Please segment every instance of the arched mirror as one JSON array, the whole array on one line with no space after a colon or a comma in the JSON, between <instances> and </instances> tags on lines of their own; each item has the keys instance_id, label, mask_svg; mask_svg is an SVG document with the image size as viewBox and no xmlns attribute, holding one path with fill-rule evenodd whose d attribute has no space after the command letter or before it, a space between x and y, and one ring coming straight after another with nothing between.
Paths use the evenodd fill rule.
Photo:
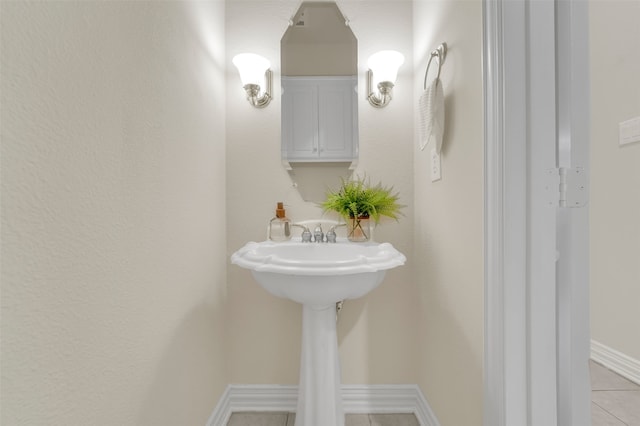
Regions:
<instances>
[{"instance_id":1,"label":"arched mirror","mask_svg":"<svg viewBox=\"0 0 640 426\"><path fill-rule=\"evenodd\" d=\"M327 2L303 2L291 22L281 41L282 99L282 158L287 163L343 163L355 161L358 155L357 66L357 41L347 22L335 3Z\"/></svg>"}]
</instances>

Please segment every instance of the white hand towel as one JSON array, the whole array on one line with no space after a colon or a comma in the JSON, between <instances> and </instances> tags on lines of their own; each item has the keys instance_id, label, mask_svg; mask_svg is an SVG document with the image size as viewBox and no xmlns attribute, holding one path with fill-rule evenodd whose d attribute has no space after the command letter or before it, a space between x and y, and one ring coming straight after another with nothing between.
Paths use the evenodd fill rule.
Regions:
<instances>
[{"instance_id":1,"label":"white hand towel","mask_svg":"<svg viewBox=\"0 0 640 426\"><path fill-rule=\"evenodd\" d=\"M439 78L435 78L422 95L419 100L419 111L420 115L419 124L420 128L419 143L420 149L423 150L429 142L434 141L436 152L440 154L442 145L444 129L445 115L444 97L442 83Z\"/></svg>"}]
</instances>

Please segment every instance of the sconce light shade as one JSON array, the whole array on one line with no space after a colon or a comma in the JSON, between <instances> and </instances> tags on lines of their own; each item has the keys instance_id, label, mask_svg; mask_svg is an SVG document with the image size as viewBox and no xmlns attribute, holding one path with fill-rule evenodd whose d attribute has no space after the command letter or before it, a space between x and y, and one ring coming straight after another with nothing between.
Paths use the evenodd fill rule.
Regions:
<instances>
[{"instance_id":1,"label":"sconce light shade","mask_svg":"<svg viewBox=\"0 0 640 426\"><path fill-rule=\"evenodd\" d=\"M249 84L253 84L260 85L264 80L264 76L266 72L270 67L270 62L265 58L259 55L251 53L243 53L235 56L232 61L237 68L238 69L243 86Z\"/></svg>"},{"instance_id":2,"label":"sconce light shade","mask_svg":"<svg viewBox=\"0 0 640 426\"><path fill-rule=\"evenodd\" d=\"M404 57L400 52L389 50L378 52L369 57L367 64L369 68L367 76L368 80L368 101L375 107L380 108L386 106L392 98L391 93L396 81L399 68L404 62ZM377 82L378 94L374 93L372 89L373 79Z\"/></svg>"},{"instance_id":3,"label":"sconce light shade","mask_svg":"<svg viewBox=\"0 0 640 426\"><path fill-rule=\"evenodd\" d=\"M373 73L377 81L381 82L384 81L389 81L394 84L396 80L399 68L404 62L404 57L400 52L389 50L385 50L376 53L370 56L367 63L369 68Z\"/></svg>"},{"instance_id":4,"label":"sconce light shade","mask_svg":"<svg viewBox=\"0 0 640 426\"><path fill-rule=\"evenodd\" d=\"M251 53L243 53L235 56L232 61L239 71L241 82L247 94L248 101L255 107L261 108L266 106L270 102L271 98L272 73L270 69L270 62L265 58L259 55ZM264 83L266 87L263 94L259 97L261 87Z\"/></svg>"}]
</instances>

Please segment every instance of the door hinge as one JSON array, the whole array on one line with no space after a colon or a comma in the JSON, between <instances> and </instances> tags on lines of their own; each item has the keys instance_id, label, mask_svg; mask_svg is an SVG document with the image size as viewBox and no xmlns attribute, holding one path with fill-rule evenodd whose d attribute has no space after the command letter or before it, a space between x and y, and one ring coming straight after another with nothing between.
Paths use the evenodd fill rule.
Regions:
<instances>
[{"instance_id":1,"label":"door hinge","mask_svg":"<svg viewBox=\"0 0 640 426\"><path fill-rule=\"evenodd\" d=\"M582 167L568 168L562 167L554 169L548 169L547 172L548 181L546 185L546 189L548 194L548 204L568 208L578 208L586 205L588 194L586 170Z\"/></svg>"}]
</instances>

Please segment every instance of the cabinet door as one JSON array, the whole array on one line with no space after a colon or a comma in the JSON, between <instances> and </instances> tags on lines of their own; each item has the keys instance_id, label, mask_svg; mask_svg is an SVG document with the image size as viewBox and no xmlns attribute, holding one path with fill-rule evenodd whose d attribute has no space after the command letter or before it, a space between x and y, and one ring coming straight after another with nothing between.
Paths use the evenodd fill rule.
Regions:
<instances>
[{"instance_id":1,"label":"cabinet door","mask_svg":"<svg viewBox=\"0 0 640 426\"><path fill-rule=\"evenodd\" d=\"M331 80L318 83L318 126L319 130L318 139L319 157L323 159L350 160L354 158L355 139L357 138L357 129L353 126L358 122L354 118L354 102L356 102L355 84L354 80Z\"/></svg>"},{"instance_id":2,"label":"cabinet door","mask_svg":"<svg viewBox=\"0 0 640 426\"><path fill-rule=\"evenodd\" d=\"M318 154L318 90L317 85L296 81L283 81L282 135L283 139L282 149L283 157L291 160L317 158Z\"/></svg>"}]
</instances>

